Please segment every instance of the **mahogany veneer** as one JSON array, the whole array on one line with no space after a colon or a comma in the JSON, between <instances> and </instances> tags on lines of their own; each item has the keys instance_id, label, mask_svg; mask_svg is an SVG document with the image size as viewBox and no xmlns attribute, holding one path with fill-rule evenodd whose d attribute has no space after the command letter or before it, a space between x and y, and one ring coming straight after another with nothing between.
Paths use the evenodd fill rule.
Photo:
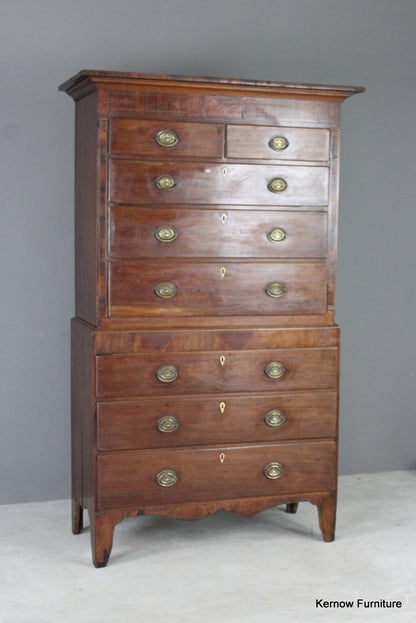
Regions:
<instances>
[{"instance_id":1,"label":"mahogany veneer","mask_svg":"<svg viewBox=\"0 0 416 623\"><path fill-rule=\"evenodd\" d=\"M230 209L224 205L222 209L208 206L198 209L171 208L126 206L109 207L109 231L108 254L111 259L172 258L221 258L225 245L230 258L262 258L293 259L299 257L299 249L302 248L302 257L310 259L327 259L327 212L304 212L300 214L281 210L277 219L275 211ZM161 221L168 223L180 232L174 244L161 245L154 234ZM277 244L271 242L265 234L275 228L277 221L279 227L283 229L287 236Z\"/></svg>"},{"instance_id":2,"label":"mahogany veneer","mask_svg":"<svg viewBox=\"0 0 416 623\"><path fill-rule=\"evenodd\" d=\"M323 539L334 539L337 481L339 329L334 325L340 102L363 88L92 71L84 70L60 86L76 100L75 242L76 316L72 321L72 462L73 532L82 530L83 508L89 512L94 565L104 567L110 556L115 524L128 515L157 514L195 520L222 508L248 516L282 503L293 514L301 500L317 505Z\"/></svg>"},{"instance_id":3,"label":"mahogany veneer","mask_svg":"<svg viewBox=\"0 0 416 623\"><path fill-rule=\"evenodd\" d=\"M151 204L189 204L194 205L208 203L218 204L250 205L254 203L272 206L326 206L328 202L328 168L321 166L266 165L258 164L254 167L250 164L230 164L226 167L216 163L201 162L197 164L191 163L168 162L164 163L135 160L110 159L109 171L110 201L122 203L138 201L142 205ZM161 195L155 183L158 177L165 174L174 176L177 181L176 187ZM286 192L279 195L270 192L267 185L275 177L284 178L287 183Z\"/></svg>"}]
</instances>

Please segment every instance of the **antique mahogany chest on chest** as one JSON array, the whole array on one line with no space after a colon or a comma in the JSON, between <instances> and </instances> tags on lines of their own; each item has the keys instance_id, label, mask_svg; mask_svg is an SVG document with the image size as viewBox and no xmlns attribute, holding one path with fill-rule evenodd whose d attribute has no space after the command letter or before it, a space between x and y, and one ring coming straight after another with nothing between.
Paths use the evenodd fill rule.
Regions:
<instances>
[{"instance_id":1,"label":"antique mahogany chest on chest","mask_svg":"<svg viewBox=\"0 0 416 623\"><path fill-rule=\"evenodd\" d=\"M338 183L339 115L341 102L362 88L91 71L82 71L59 87L76 100L75 230L76 246L76 316L72 322L72 438L73 532L81 532L83 508L89 511L94 565L105 566L111 551L114 526L127 515L158 514L193 520L222 508L248 516L281 503L294 513L300 500L316 504L323 538L328 542L334 538L337 482L337 416L339 364L339 329L334 323Z\"/></svg>"}]
</instances>

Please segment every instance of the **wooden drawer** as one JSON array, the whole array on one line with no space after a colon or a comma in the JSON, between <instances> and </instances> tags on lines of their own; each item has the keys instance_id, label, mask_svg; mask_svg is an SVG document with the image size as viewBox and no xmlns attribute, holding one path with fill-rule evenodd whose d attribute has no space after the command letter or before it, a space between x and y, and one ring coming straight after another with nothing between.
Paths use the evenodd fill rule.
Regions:
<instances>
[{"instance_id":1,"label":"wooden drawer","mask_svg":"<svg viewBox=\"0 0 416 623\"><path fill-rule=\"evenodd\" d=\"M286 390L314 390L335 389L337 384L338 368L338 348L321 348L303 349L299 348L255 351L195 352L178 352L147 354L105 355L97 356L97 397L102 398L126 398L142 396L167 396L189 394L220 393L224 395L232 392L261 391L278 392ZM270 362L279 362L284 365L285 373L279 378L269 378L264 370ZM158 381L157 373L163 366L173 366L177 375L176 379L169 382Z\"/></svg>"},{"instance_id":2,"label":"wooden drawer","mask_svg":"<svg viewBox=\"0 0 416 623\"><path fill-rule=\"evenodd\" d=\"M110 258L173 257L216 257L325 258L327 254L327 212L308 212L301 214L283 211L216 210L163 208L141 208L129 206L115 206L110 208L109 239L109 254Z\"/></svg>"},{"instance_id":3,"label":"wooden drawer","mask_svg":"<svg viewBox=\"0 0 416 623\"><path fill-rule=\"evenodd\" d=\"M240 263L225 260L221 263L185 262L167 262L163 260L155 260L151 262L122 263L110 262L109 306L110 316L172 316L176 315L191 316L234 315L237 311L239 315L262 314L322 314L326 313L327 287L327 265L323 262L278 263L274 262ZM169 283L176 292L171 298L162 298L156 294L156 287L162 283ZM266 292L266 287L275 281L283 285L284 293L278 297L269 296Z\"/></svg>"},{"instance_id":4,"label":"wooden drawer","mask_svg":"<svg viewBox=\"0 0 416 623\"><path fill-rule=\"evenodd\" d=\"M256 394L241 396L224 395L219 397L203 396L194 397L144 398L137 401L124 401L102 402L97 404L97 447L101 451L235 443L328 437L336 437L337 395L334 391L296 394L276 394L272 395Z\"/></svg>"},{"instance_id":5,"label":"wooden drawer","mask_svg":"<svg viewBox=\"0 0 416 623\"><path fill-rule=\"evenodd\" d=\"M297 160L314 161L327 161L329 157L329 144L330 134L328 130L322 129L296 128L261 126L227 125L226 154L228 158Z\"/></svg>"},{"instance_id":6,"label":"wooden drawer","mask_svg":"<svg viewBox=\"0 0 416 623\"><path fill-rule=\"evenodd\" d=\"M251 446L186 449L165 449L161 451L122 452L98 456L98 509L130 507L196 501L218 500L242 497L276 495L283 493L330 491L336 489L336 445L332 442L310 442L301 444L292 443ZM166 470L173 471L177 479L173 486L160 486L157 481L157 475ZM268 479L263 470L271 463L279 463L284 470L278 479Z\"/></svg>"},{"instance_id":7,"label":"wooden drawer","mask_svg":"<svg viewBox=\"0 0 416 623\"><path fill-rule=\"evenodd\" d=\"M111 120L110 141L110 152L115 155L127 154L163 158L192 157L222 158L223 153L223 129L221 125L206 123L186 123L167 120L141 120L125 118L116 118Z\"/></svg>"},{"instance_id":8,"label":"wooden drawer","mask_svg":"<svg viewBox=\"0 0 416 623\"><path fill-rule=\"evenodd\" d=\"M328 202L328 168L320 166L251 165L247 164L181 163L170 162L160 163L112 159L110 163L109 177L110 181L109 200L116 202L147 204L221 204L250 205L254 204L284 206L326 206ZM173 177L174 187L169 190L160 190L156 185L157 179L167 175ZM275 178L283 179L287 186L282 192L271 192L267 185Z\"/></svg>"}]
</instances>

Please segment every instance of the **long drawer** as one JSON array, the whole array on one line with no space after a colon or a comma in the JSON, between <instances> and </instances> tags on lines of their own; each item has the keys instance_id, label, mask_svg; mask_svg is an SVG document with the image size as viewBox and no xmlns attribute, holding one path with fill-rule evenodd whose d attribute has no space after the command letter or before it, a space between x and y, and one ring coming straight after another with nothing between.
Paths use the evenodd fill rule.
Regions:
<instances>
[{"instance_id":1,"label":"long drawer","mask_svg":"<svg viewBox=\"0 0 416 623\"><path fill-rule=\"evenodd\" d=\"M204 204L211 203L250 205L254 204L284 206L326 206L328 202L329 171L327 167L319 166L267 165L167 162L146 162L131 160L111 159L109 167L109 201L142 204ZM270 187L277 189L277 192L271 191ZM163 187L158 188L157 183Z\"/></svg>"},{"instance_id":2,"label":"long drawer","mask_svg":"<svg viewBox=\"0 0 416 623\"><path fill-rule=\"evenodd\" d=\"M224 209L188 209L121 206L113 206L109 212L109 254L110 258L209 257L225 257L248 258L252 257L287 258L325 258L327 254L327 212L305 212L301 214L287 211L271 211Z\"/></svg>"},{"instance_id":3,"label":"long drawer","mask_svg":"<svg viewBox=\"0 0 416 623\"><path fill-rule=\"evenodd\" d=\"M325 262L295 262L291 263L261 262L233 262L225 259L221 262L186 262L159 260L149 262L141 261L133 263L121 262L111 262L109 272L109 310L111 316L123 316L148 315L165 316L180 315L184 316L264 314L325 314L327 302L327 266Z\"/></svg>"},{"instance_id":4,"label":"long drawer","mask_svg":"<svg viewBox=\"0 0 416 623\"><path fill-rule=\"evenodd\" d=\"M276 495L284 493L302 493L334 490L336 486L336 444L332 442L309 442L302 444L291 443L250 446L192 449L166 449L158 451L121 452L98 456L98 508L102 509L178 503L182 502L216 500L240 497Z\"/></svg>"},{"instance_id":5,"label":"long drawer","mask_svg":"<svg viewBox=\"0 0 416 623\"><path fill-rule=\"evenodd\" d=\"M263 441L268 442L289 439L335 437L337 433L337 392L315 392L311 393L266 395L264 394L211 396L154 398L144 398L134 401L106 401L97 403L97 448L102 451L198 445L237 443Z\"/></svg>"},{"instance_id":6,"label":"long drawer","mask_svg":"<svg viewBox=\"0 0 416 623\"><path fill-rule=\"evenodd\" d=\"M102 398L127 398L141 396L163 396L212 393L222 393L267 391L275 393L284 390L311 390L336 389L338 372L338 348L317 348L305 349L293 349L211 352L175 352L148 354L102 355L96 357L97 373L97 397Z\"/></svg>"}]
</instances>

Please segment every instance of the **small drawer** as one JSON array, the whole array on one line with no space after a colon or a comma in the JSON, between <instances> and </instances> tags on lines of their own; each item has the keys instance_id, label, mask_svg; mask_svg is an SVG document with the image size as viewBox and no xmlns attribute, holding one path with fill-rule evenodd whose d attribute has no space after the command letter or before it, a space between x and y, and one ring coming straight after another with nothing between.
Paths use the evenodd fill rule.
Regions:
<instances>
[{"instance_id":1,"label":"small drawer","mask_svg":"<svg viewBox=\"0 0 416 623\"><path fill-rule=\"evenodd\" d=\"M236 443L263 441L268 442L280 440L335 437L337 433L337 394L333 392L316 392L314 393L234 396L226 394L213 397L201 396L194 397L148 398L132 401L98 402L97 407L97 448L104 451Z\"/></svg>"},{"instance_id":2,"label":"small drawer","mask_svg":"<svg viewBox=\"0 0 416 623\"><path fill-rule=\"evenodd\" d=\"M325 314L327 305L327 266L325 262L256 262L235 262L224 259L222 263L188 262L157 260L151 262L139 261L134 263L110 262L110 291L109 310L112 317L155 316L233 316L238 309L238 315L267 314Z\"/></svg>"},{"instance_id":3,"label":"small drawer","mask_svg":"<svg viewBox=\"0 0 416 623\"><path fill-rule=\"evenodd\" d=\"M226 154L228 158L293 160L314 161L322 162L329 160L329 146L330 134L328 130L324 129L294 128L261 126L227 125Z\"/></svg>"},{"instance_id":4,"label":"small drawer","mask_svg":"<svg viewBox=\"0 0 416 623\"><path fill-rule=\"evenodd\" d=\"M110 210L109 243L109 257L114 258L224 257L247 258L254 257L285 258L325 258L327 254L327 212L305 212L301 214L285 211L236 210L232 209L217 210L195 209L182 210L174 208L143 208L128 206L113 206Z\"/></svg>"},{"instance_id":5,"label":"small drawer","mask_svg":"<svg viewBox=\"0 0 416 623\"><path fill-rule=\"evenodd\" d=\"M171 162L161 163L111 159L109 175L110 180L109 193L110 201L126 203L163 205L208 204L261 205L268 206L321 207L328 205L328 185L329 177L328 168L323 166L265 165L199 163Z\"/></svg>"},{"instance_id":6,"label":"small drawer","mask_svg":"<svg viewBox=\"0 0 416 623\"><path fill-rule=\"evenodd\" d=\"M102 355L96 357L97 375L97 396L102 399L111 398L127 398L149 396L168 396L213 393L221 394L238 392L261 391L277 392L295 390L335 390L337 385L338 365L338 348L305 348L256 351L192 352L175 352L150 354Z\"/></svg>"},{"instance_id":7,"label":"small drawer","mask_svg":"<svg viewBox=\"0 0 416 623\"><path fill-rule=\"evenodd\" d=\"M185 123L181 122L141 120L125 118L115 118L111 120L110 141L110 153L116 155L132 155L161 158L194 157L220 158L223 154L223 131L221 125L206 123Z\"/></svg>"},{"instance_id":8,"label":"small drawer","mask_svg":"<svg viewBox=\"0 0 416 623\"><path fill-rule=\"evenodd\" d=\"M160 505L184 502L217 500L258 496L277 496L281 494L331 491L336 488L336 444L332 442L309 442L305 443L289 443L193 449L166 449L160 451L119 452L98 456L98 509L142 507L148 505Z\"/></svg>"}]
</instances>

